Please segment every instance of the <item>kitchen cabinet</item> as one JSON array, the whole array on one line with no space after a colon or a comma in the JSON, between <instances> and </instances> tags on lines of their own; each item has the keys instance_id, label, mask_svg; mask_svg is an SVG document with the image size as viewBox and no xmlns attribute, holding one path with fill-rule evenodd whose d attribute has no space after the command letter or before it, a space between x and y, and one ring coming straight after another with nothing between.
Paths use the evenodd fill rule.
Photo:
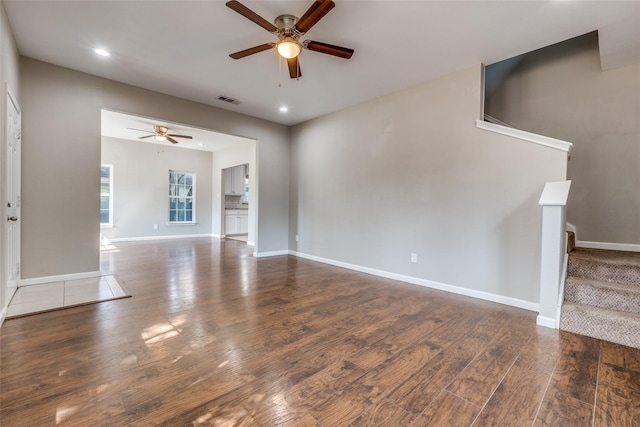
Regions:
<instances>
[{"instance_id":1,"label":"kitchen cabinet","mask_svg":"<svg viewBox=\"0 0 640 427\"><path fill-rule=\"evenodd\" d=\"M224 169L224 185L225 195L232 195L243 196L245 192L245 165L242 165L231 168Z\"/></svg>"},{"instance_id":2,"label":"kitchen cabinet","mask_svg":"<svg viewBox=\"0 0 640 427\"><path fill-rule=\"evenodd\" d=\"M238 234L247 234L248 232L248 216L249 215L245 214L243 215L239 215L238 218Z\"/></svg>"},{"instance_id":3,"label":"kitchen cabinet","mask_svg":"<svg viewBox=\"0 0 640 427\"><path fill-rule=\"evenodd\" d=\"M233 168L232 179L232 190L233 194L244 195L245 191L245 165L240 165L242 166L237 166Z\"/></svg>"},{"instance_id":4,"label":"kitchen cabinet","mask_svg":"<svg viewBox=\"0 0 640 427\"><path fill-rule=\"evenodd\" d=\"M229 209L225 211L225 235L244 234L248 234L248 211L240 209Z\"/></svg>"},{"instance_id":5,"label":"kitchen cabinet","mask_svg":"<svg viewBox=\"0 0 640 427\"><path fill-rule=\"evenodd\" d=\"M230 194L232 194L232 168L228 168L223 170L224 176L224 191L225 195Z\"/></svg>"},{"instance_id":6,"label":"kitchen cabinet","mask_svg":"<svg viewBox=\"0 0 640 427\"><path fill-rule=\"evenodd\" d=\"M237 218L238 217L229 215L225 215L225 234L228 235L238 234Z\"/></svg>"}]
</instances>

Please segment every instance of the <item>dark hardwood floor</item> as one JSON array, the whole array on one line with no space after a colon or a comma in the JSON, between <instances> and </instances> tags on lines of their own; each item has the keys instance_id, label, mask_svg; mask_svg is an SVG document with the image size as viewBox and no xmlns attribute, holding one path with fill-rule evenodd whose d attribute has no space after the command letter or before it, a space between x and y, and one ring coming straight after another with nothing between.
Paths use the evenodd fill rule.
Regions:
<instances>
[{"instance_id":1,"label":"dark hardwood floor","mask_svg":"<svg viewBox=\"0 0 640 427\"><path fill-rule=\"evenodd\" d=\"M535 326L536 313L384 279L289 256L254 259L243 242L199 238L156 242L119 243L102 254L102 274L115 274L132 298L57 311L6 321L0 330L0 426L149 426L153 425L272 426L640 426L640 351L572 334Z\"/></svg>"}]
</instances>

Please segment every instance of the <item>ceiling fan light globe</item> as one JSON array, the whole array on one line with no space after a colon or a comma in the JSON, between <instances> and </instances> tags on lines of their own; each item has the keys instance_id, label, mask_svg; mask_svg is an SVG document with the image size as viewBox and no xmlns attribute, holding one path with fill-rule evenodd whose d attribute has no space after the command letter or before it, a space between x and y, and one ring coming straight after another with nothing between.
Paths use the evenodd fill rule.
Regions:
<instances>
[{"instance_id":1,"label":"ceiling fan light globe","mask_svg":"<svg viewBox=\"0 0 640 427\"><path fill-rule=\"evenodd\" d=\"M155 135L155 139L158 141L162 142L167 140L167 137L163 135Z\"/></svg>"},{"instance_id":2,"label":"ceiling fan light globe","mask_svg":"<svg viewBox=\"0 0 640 427\"><path fill-rule=\"evenodd\" d=\"M284 58L289 59L297 57L300 53L302 49L301 44L291 38L286 38L277 44L277 50L280 55Z\"/></svg>"}]
</instances>

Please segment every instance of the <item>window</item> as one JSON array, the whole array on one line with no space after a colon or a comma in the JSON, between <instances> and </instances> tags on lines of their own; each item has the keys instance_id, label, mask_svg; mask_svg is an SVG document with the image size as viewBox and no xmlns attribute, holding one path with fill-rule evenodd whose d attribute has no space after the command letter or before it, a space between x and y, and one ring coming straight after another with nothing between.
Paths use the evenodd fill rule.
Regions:
<instances>
[{"instance_id":1,"label":"window","mask_svg":"<svg viewBox=\"0 0 640 427\"><path fill-rule=\"evenodd\" d=\"M182 172L170 170L169 173L169 223L195 223L195 174L186 172Z\"/></svg>"},{"instance_id":2,"label":"window","mask_svg":"<svg viewBox=\"0 0 640 427\"><path fill-rule=\"evenodd\" d=\"M100 186L100 224L104 226L111 226L113 223L113 165L101 165Z\"/></svg>"}]
</instances>

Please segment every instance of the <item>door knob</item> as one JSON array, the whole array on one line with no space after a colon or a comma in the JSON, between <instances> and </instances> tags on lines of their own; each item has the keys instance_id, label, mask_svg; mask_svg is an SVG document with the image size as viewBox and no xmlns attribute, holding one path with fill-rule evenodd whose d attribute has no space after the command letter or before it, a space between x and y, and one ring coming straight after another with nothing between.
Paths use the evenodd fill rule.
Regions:
<instances>
[{"instance_id":1,"label":"door knob","mask_svg":"<svg viewBox=\"0 0 640 427\"><path fill-rule=\"evenodd\" d=\"M14 216L9 216L11 217L7 217L7 221L18 221L18 217Z\"/></svg>"}]
</instances>

